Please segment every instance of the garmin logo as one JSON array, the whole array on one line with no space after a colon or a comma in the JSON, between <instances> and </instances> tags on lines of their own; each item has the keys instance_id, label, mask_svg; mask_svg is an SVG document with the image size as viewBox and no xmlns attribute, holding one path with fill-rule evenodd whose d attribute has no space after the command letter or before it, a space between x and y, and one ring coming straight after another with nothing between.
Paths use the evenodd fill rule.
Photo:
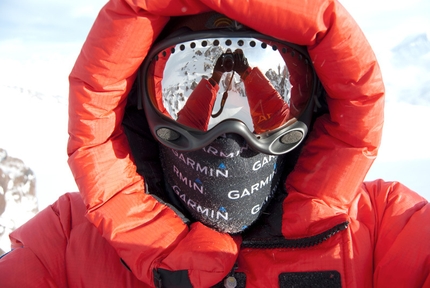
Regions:
<instances>
[{"instance_id":1,"label":"garmin logo","mask_svg":"<svg viewBox=\"0 0 430 288\"><path fill-rule=\"evenodd\" d=\"M221 209L217 211L214 210L206 207L204 207L197 203L193 200L187 197L186 194L182 193L179 187L175 185L175 186L172 187L175 192L178 196L189 208L193 210L197 213L202 215L208 218L216 220L223 220L228 221L229 219L228 213L225 209Z\"/></svg>"},{"instance_id":2,"label":"garmin logo","mask_svg":"<svg viewBox=\"0 0 430 288\"><path fill-rule=\"evenodd\" d=\"M271 190L269 195L267 196L261 205L259 204L256 205L252 207L251 212L252 215L254 215L260 212L261 209L273 196L278 187L279 183L279 181L278 181Z\"/></svg>"},{"instance_id":3,"label":"garmin logo","mask_svg":"<svg viewBox=\"0 0 430 288\"><path fill-rule=\"evenodd\" d=\"M258 213L261 209L261 206L258 204L254 206L251 210L251 214L254 215Z\"/></svg>"},{"instance_id":4,"label":"garmin logo","mask_svg":"<svg viewBox=\"0 0 430 288\"><path fill-rule=\"evenodd\" d=\"M250 196L261 189L270 184L276 172L272 172L266 179L260 181L254 184L249 188L246 188L242 190L232 190L228 192L228 198L234 200L239 199Z\"/></svg>"},{"instance_id":5,"label":"garmin logo","mask_svg":"<svg viewBox=\"0 0 430 288\"><path fill-rule=\"evenodd\" d=\"M173 149L171 149L171 150L176 157L189 167L194 170L205 175L213 177L223 177L228 178L229 173L224 164L222 163L217 167L220 169L215 169L207 167L208 166L203 166L198 162L197 162L191 158L185 156L177 151Z\"/></svg>"},{"instance_id":6,"label":"garmin logo","mask_svg":"<svg viewBox=\"0 0 430 288\"><path fill-rule=\"evenodd\" d=\"M204 194L203 187L202 183L201 182L198 178L194 181L183 175L176 166L173 166L173 170L174 172L181 182L182 182L190 188L201 193L202 194Z\"/></svg>"},{"instance_id":7,"label":"garmin logo","mask_svg":"<svg viewBox=\"0 0 430 288\"><path fill-rule=\"evenodd\" d=\"M266 165L266 164L271 163L269 162L278 157L271 155L267 157L262 158L264 159L260 161L261 160L256 161L253 166L253 170L256 171L260 169Z\"/></svg>"}]
</instances>

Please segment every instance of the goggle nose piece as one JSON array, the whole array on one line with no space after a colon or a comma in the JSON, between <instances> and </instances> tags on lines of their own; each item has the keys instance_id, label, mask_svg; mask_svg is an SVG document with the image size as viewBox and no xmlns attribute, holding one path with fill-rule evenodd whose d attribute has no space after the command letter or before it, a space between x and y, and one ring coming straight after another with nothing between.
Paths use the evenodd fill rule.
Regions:
<instances>
[{"instance_id":1,"label":"goggle nose piece","mask_svg":"<svg viewBox=\"0 0 430 288\"><path fill-rule=\"evenodd\" d=\"M180 134L173 130L168 128L161 128L156 131L158 137L166 141L174 141L180 138Z\"/></svg>"},{"instance_id":2,"label":"goggle nose piece","mask_svg":"<svg viewBox=\"0 0 430 288\"><path fill-rule=\"evenodd\" d=\"M291 145L298 143L303 140L304 135L302 131L296 130L291 130L293 131L289 131L279 139L282 144Z\"/></svg>"}]
</instances>

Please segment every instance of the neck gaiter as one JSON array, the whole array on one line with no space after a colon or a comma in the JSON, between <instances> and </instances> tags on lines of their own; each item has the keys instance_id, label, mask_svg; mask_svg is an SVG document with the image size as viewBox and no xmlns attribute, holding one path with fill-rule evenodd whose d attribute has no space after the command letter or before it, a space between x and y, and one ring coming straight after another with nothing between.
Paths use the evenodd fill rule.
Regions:
<instances>
[{"instance_id":1,"label":"neck gaiter","mask_svg":"<svg viewBox=\"0 0 430 288\"><path fill-rule=\"evenodd\" d=\"M241 232L251 225L259 216L265 206L271 198L278 185L282 167L282 156L275 156L258 153L249 149L243 138L237 135L229 134L218 138L210 145L200 150L189 152L181 152L161 146L161 159L168 188L170 192L182 206L194 219L218 231L232 234Z\"/></svg>"}]
</instances>

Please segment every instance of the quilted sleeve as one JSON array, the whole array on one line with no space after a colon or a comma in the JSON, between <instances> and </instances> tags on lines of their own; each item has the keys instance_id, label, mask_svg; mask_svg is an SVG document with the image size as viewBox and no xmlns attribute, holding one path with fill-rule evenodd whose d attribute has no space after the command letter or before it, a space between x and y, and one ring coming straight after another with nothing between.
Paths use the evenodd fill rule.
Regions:
<instances>
[{"instance_id":1,"label":"quilted sleeve","mask_svg":"<svg viewBox=\"0 0 430 288\"><path fill-rule=\"evenodd\" d=\"M366 187L372 199L373 209L376 214L374 262L374 287L428 287L430 283L430 204L420 196L403 185L397 182L386 183L379 180L374 182L366 183Z\"/></svg>"}]
</instances>

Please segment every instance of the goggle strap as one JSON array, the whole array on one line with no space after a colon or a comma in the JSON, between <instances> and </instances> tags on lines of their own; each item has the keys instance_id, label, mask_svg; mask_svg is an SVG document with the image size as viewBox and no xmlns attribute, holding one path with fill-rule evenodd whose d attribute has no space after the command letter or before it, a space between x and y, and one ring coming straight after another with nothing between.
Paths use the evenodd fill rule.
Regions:
<instances>
[{"instance_id":1,"label":"goggle strap","mask_svg":"<svg viewBox=\"0 0 430 288\"><path fill-rule=\"evenodd\" d=\"M222 112L226 101L228 97L228 91L231 87L231 85L234 75L234 70L231 75L228 87L227 86L226 90L223 94L223 96L221 100L220 106L220 110L216 113L211 115L213 119L219 116Z\"/></svg>"}]
</instances>

